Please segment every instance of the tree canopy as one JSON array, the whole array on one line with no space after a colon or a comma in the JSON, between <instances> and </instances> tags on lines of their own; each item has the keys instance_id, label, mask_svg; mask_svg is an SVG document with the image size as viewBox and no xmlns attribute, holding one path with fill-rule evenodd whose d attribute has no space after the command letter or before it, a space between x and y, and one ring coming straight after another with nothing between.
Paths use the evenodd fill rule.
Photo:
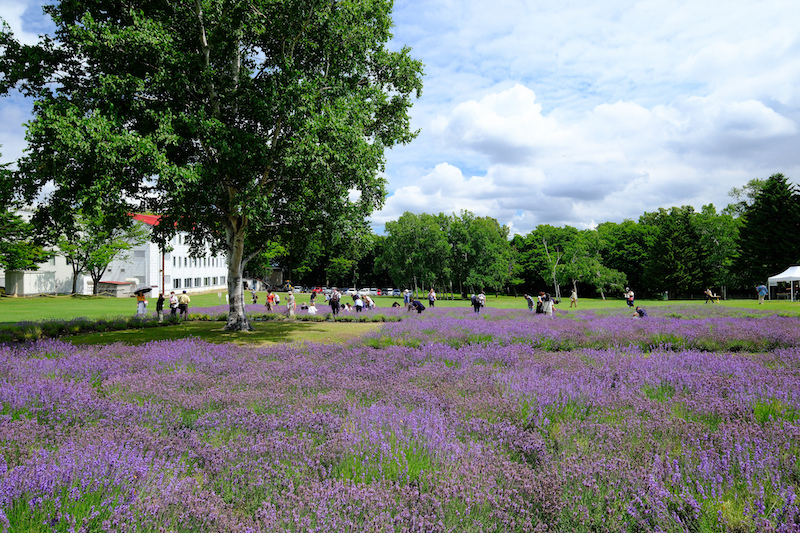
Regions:
<instances>
[{"instance_id":1,"label":"tree canopy","mask_svg":"<svg viewBox=\"0 0 800 533\"><path fill-rule=\"evenodd\" d=\"M385 148L413 140L408 114L413 98L421 93L421 65L406 47L396 51L386 47L390 37L392 0L256 0L245 3L232 0L158 1L63 0L45 8L56 24L56 33L34 47L21 47L7 40L6 51L18 65L36 65L40 68L6 68L4 84L20 86L36 99L34 120L28 126L29 153L20 163L16 189L26 198L35 197L47 182L56 184L49 201L55 204L88 206L101 195L112 199L104 209L118 214L142 209L162 215L162 222L154 228L154 238L164 246L175 231L186 231L196 252L207 242L228 255L230 304L228 329L248 329L241 279L244 266L266 243L276 240L290 241L299 231L330 233L341 218L362 217L381 205L386 193L382 177Z\"/></svg>"},{"instance_id":2,"label":"tree canopy","mask_svg":"<svg viewBox=\"0 0 800 533\"><path fill-rule=\"evenodd\" d=\"M738 269L746 283L753 284L762 283L770 276L780 273L787 267L800 262L800 192L781 174L773 174L755 190L752 201L744 206L742 216L743 224L739 232L739 241L740 253L737 263Z\"/></svg>"}]
</instances>

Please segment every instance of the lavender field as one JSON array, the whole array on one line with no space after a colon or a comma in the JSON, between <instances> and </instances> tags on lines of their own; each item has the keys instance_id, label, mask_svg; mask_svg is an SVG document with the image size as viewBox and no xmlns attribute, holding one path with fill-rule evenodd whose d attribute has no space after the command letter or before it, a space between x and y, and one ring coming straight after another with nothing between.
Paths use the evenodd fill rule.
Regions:
<instances>
[{"instance_id":1,"label":"lavender field","mask_svg":"<svg viewBox=\"0 0 800 533\"><path fill-rule=\"evenodd\" d=\"M800 318L765 314L747 316L716 306L654 308L647 319L631 319L627 309L609 313L580 312L552 319L519 311L433 309L390 324L349 346L304 344L247 347L209 344L193 339L133 346L76 347L60 340L0 347L0 531L230 532L649 531L800 531Z\"/></svg>"}]
</instances>

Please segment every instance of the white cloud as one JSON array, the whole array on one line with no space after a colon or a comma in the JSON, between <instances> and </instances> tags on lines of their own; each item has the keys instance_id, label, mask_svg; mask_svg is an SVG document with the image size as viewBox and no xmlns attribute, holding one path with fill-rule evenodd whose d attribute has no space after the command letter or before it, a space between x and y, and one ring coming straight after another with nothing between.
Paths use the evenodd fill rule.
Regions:
<instances>
[{"instance_id":1,"label":"white cloud","mask_svg":"<svg viewBox=\"0 0 800 533\"><path fill-rule=\"evenodd\" d=\"M44 2L40 0L2 0L0 3L0 16L11 28L14 34L15 38L24 44L34 44L38 42L39 33L42 33L46 25L41 8Z\"/></svg>"},{"instance_id":2,"label":"white cloud","mask_svg":"<svg viewBox=\"0 0 800 533\"><path fill-rule=\"evenodd\" d=\"M412 127L422 129L418 140L388 152L385 176L390 194L384 208L372 218L378 229L404 212L456 213L463 209L491 216L523 233L542 223L591 227L602 221L636 218L644 212L674 205L727 204L729 188L778 172L800 181L800 92L800 37L796 29L800 16L800 3L784 0L731 0L725 4L684 0L567 0L549 3L526 0L395 0L395 48L407 44L425 65L424 91L412 110ZM0 141L5 160L17 157L23 146L21 125L31 110L20 98L0 98ZM33 42L48 24L40 14L42 1L15 2L0 0L0 14L26 42Z\"/></svg>"}]
</instances>

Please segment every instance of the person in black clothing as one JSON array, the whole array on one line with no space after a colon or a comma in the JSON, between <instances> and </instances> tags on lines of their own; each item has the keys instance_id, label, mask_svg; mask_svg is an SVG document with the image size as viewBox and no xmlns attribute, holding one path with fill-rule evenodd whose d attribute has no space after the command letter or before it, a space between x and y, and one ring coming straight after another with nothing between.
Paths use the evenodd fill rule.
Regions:
<instances>
[{"instance_id":1,"label":"person in black clothing","mask_svg":"<svg viewBox=\"0 0 800 533\"><path fill-rule=\"evenodd\" d=\"M633 317L642 318L647 317L648 315L646 311L642 308L640 306L636 306L636 312Z\"/></svg>"},{"instance_id":2,"label":"person in black clothing","mask_svg":"<svg viewBox=\"0 0 800 533\"><path fill-rule=\"evenodd\" d=\"M417 311L418 314L425 310L425 307L420 301L416 300L412 300L410 304L410 307Z\"/></svg>"},{"instance_id":3,"label":"person in black clothing","mask_svg":"<svg viewBox=\"0 0 800 533\"><path fill-rule=\"evenodd\" d=\"M163 292L161 292L158 297L156 306L156 310L159 322L163 322L163 308L165 299L164 296Z\"/></svg>"}]
</instances>

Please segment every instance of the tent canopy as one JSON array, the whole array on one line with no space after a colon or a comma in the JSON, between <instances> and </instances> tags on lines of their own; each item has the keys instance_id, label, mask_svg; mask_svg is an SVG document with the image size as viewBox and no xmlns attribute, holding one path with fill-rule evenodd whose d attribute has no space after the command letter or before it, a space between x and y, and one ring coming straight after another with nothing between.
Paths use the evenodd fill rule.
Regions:
<instances>
[{"instance_id":1,"label":"tent canopy","mask_svg":"<svg viewBox=\"0 0 800 533\"><path fill-rule=\"evenodd\" d=\"M794 265L788 268L782 273L768 278L768 282L769 286L776 286L780 282L785 282L800 281L800 266Z\"/></svg>"},{"instance_id":2,"label":"tent canopy","mask_svg":"<svg viewBox=\"0 0 800 533\"><path fill-rule=\"evenodd\" d=\"M792 301L796 300L795 282L800 281L800 266L794 265L788 268L782 273L768 278L768 284L770 287L775 286L781 282L789 283L789 296ZM770 298L771 300L771 293Z\"/></svg>"}]
</instances>

